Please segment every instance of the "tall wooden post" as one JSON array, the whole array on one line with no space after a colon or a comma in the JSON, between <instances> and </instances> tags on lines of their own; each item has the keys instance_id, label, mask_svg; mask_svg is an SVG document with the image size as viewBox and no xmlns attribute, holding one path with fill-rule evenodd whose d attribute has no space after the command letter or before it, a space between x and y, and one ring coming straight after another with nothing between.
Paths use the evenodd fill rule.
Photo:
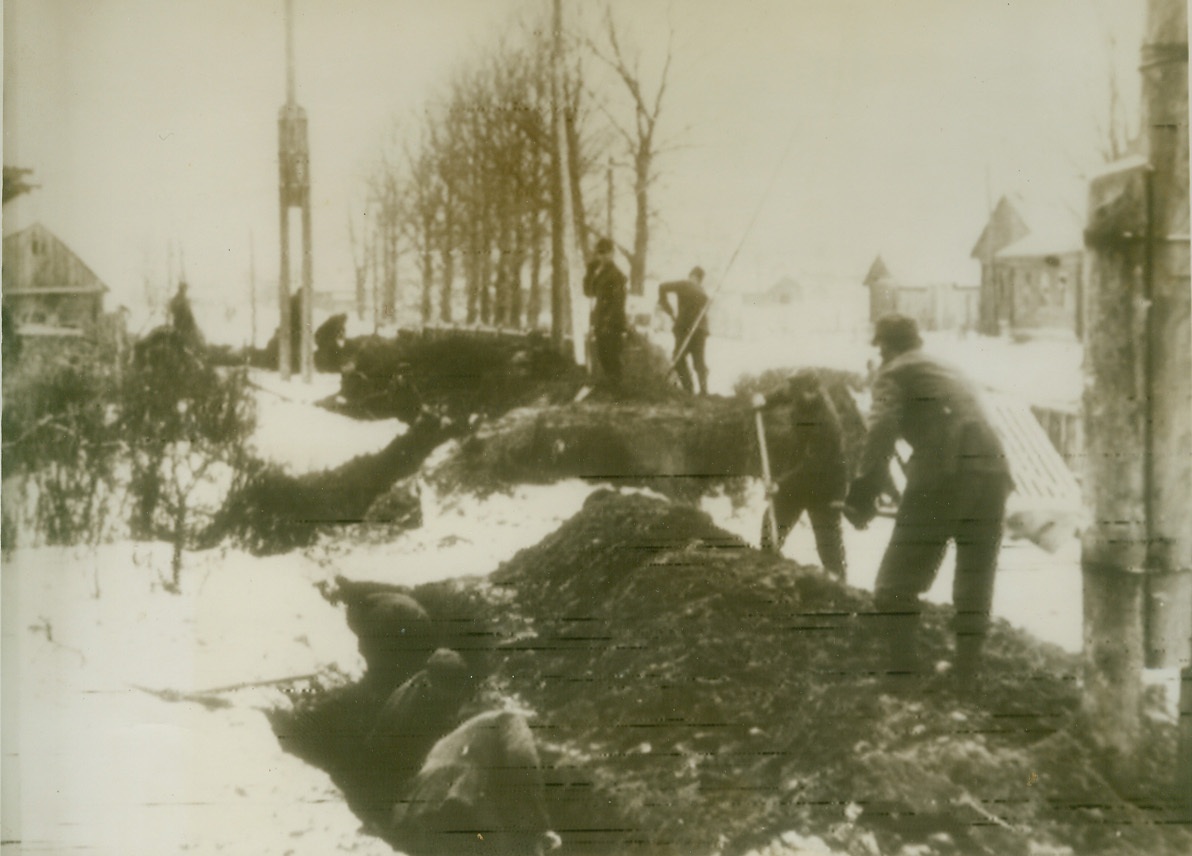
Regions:
<instances>
[{"instance_id":1,"label":"tall wooden post","mask_svg":"<svg viewBox=\"0 0 1192 856\"><path fill-rule=\"evenodd\" d=\"M1143 111L1152 174L1148 255L1151 274L1146 350L1149 441L1148 545L1147 658L1149 667L1182 668L1181 731L1179 781L1184 807L1192 821L1192 634L1192 337L1190 327L1189 226L1189 121L1187 0L1150 0L1141 69L1143 77Z\"/></svg>"},{"instance_id":2,"label":"tall wooden post","mask_svg":"<svg viewBox=\"0 0 1192 856\"><path fill-rule=\"evenodd\" d=\"M1087 462L1086 487L1094 521L1084 538L1082 561L1085 586L1085 717L1095 741L1105 750L1109 773L1129 785L1141 734L1141 671L1144 666L1188 668L1192 651L1192 370L1192 340L1189 336L1188 113L1186 11L1184 0L1148 0L1147 40L1142 52L1143 98L1148 158L1123 161L1094 180L1090 188L1090 216L1085 240L1091 252L1085 306L1086 375L1085 416ZM1186 800L1192 792L1188 731L1192 723L1185 719L1181 786Z\"/></svg>"},{"instance_id":3,"label":"tall wooden post","mask_svg":"<svg viewBox=\"0 0 1192 856\"><path fill-rule=\"evenodd\" d=\"M310 213L309 154L306 113L295 101L292 0L285 0L287 76L287 99L279 112L279 220L280 234L278 359L280 376L287 380L291 373L292 346L291 337L289 212L292 207L302 208L302 251L300 315L300 366L304 380L309 383L313 372L311 237Z\"/></svg>"}]
</instances>

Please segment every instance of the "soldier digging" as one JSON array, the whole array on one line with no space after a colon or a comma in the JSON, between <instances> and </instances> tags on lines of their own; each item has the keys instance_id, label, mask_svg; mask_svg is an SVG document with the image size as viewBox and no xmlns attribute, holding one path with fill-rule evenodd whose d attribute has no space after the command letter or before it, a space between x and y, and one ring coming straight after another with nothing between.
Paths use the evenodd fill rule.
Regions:
<instances>
[{"instance_id":1,"label":"soldier digging","mask_svg":"<svg viewBox=\"0 0 1192 856\"><path fill-rule=\"evenodd\" d=\"M1003 447L986 414L976 386L953 366L923 352L918 326L912 318L895 314L878 319L872 343L880 349L882 364L875 379L867 436L857 477L850 486L844 514L861 529L875 516L875 504L899 438L914 449L906 468L907 482L875 584L875 604L884 633L887 666L894 685L918 673L917 636L922 594L930 588L938 572L949 539L957 545L953 596L956 648L953 669L959 692L970 696L977 691L980 656L988 629L1006 500L1013 484Z\"/></svg>"}]
</instances>

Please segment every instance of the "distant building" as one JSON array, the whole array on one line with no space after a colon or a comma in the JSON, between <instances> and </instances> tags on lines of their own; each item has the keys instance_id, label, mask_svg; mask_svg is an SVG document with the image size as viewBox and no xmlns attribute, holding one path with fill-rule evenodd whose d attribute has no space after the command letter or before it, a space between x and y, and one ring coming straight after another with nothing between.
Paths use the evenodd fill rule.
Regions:
<instances>
[{"instance_id":1,"label":"distant building","mask_svg":"<svg viewBox=\"0 0 1192 856\"><path fill-rule=\"evenodd\" d=\"M922 330L966 330L975 328L978 308L978 287L973 285L906 280L893 275L879 254L872 263L863 283L869 293L869 319L871 323L884 315L897 312L915 318Z\"/></svg>"},{"instance_id":2,"label":"distant building","mask_svg":"<svg viewBox=\"0 0 1192 856\"><path fill-rule=\"evenodd\" d=\"M1044 206L1029 203L1020 198L1002 196L970 254L981 263L981 273L979 325L981 332L992 335L1007 332L1017 337L1060 335L1080 337L1084 331L1081 303L1084 247L1080 219L1077 213L1059 206Z\"/></svg>"},{"instance_id":3,"label":"distant building","mask_svg":"<svg viewBox=\"0 0 1192 856\"><path fill-rule=\"evenodd\" d=\"M22 335L41 333L71 335L95 327L103 314L103 299L109 289L71 249L41 224L35 224L3 238L3 303Z\"/></svg>"},{"instance_id":4,"label":"distant building","mask_svg":"<svg viewBox=\"0 0 1192 856\"><path fill-rule=\"evenodd\" d=\"M783 306L798 302L804 298L803 288L799 282L790 276L784 276L765 291L748 294L745 299L749 306Z\"/></svg>"}]
</instances>

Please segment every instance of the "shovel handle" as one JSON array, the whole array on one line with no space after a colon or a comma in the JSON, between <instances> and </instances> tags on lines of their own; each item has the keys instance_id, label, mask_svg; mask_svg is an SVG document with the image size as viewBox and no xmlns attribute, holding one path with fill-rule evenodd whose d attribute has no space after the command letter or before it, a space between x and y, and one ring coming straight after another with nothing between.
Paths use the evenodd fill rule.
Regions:
<instances>
[{"instance_id":1,"label":"shovel handle","mask_svg":"<svg viewBox=\"0 0 1192 856\"><path fill-rule=\"evenodd\" d=\"M762 474L767 491L767 499L766 520L770 533L773 552L778 552L778 530L773 499L770 489L772 482L768 450L762 413L761 409L755 409L755 420L761 459Z\"/></svg>"}]
</instances>

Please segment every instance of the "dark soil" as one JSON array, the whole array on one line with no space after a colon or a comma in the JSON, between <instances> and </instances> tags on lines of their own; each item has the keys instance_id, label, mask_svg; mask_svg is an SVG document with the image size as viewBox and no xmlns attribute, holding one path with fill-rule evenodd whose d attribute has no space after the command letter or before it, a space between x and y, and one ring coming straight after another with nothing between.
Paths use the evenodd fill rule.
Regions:
<instances>
[{"instance_id":1,"label":"dark soil","mask_svg":"<svg viewBox=\"0 0 1192 856\"><path fill-rule=\"evenodd\" d=\"M273 466L262 466L238 493L230 496L205 534L205 543L217 543L226 536L257 555L275 554L311 544L321 529L380 519L404 527L421 525L421 509L416 496L406 497L404 502L387 494L395 482L416 472L430 453L441 443L460 434L467 427L427 414L378 453L359 456L336 469L294 477ZM384 496L386 501L375 517L370 517L370 508Z\"/></svg>"},{"instance_id":2,"label":"dark soil","mask_svg":"<svg viewBox=\"0 0 1192 856\"><path fill-rule=\"evenodd\" d=\"M821 838L837 852L853 854L1180 854L1192 852L1192 836L1160 795L1170 791L1175 726L1152 719L1141 790L1121 795L1105 782L1078 725L1078 660L998 621L987 648L987 679L982 703L961 702L943 672L897 695L883 688L871 595L838 584L819 571L755 551L714 526L705 515L684 504L605 491L593 495L582 511L538 545L522 551L487 578L419 587L411 591L487 677L477 706L512 698L537 713L532 722L543 757L553 820L568 853L741 853L787 830ZM949 610L929 605L923 618L923 645L930 661L950 658ZM336 730L339 719L329 715L319 728Z\"/></svg>"},{"instance_id":3,"label":"dark soil","mask_svg":"<svg viewBox=\"0 0 1192 856\"><path fill-rule=\"evenodd\" d=\"M734 397L693 397L667 387L663 394L613 398L595 393L585 400L544 408L523 408L481 425L461 443L457 453L425 476L443 490L467 490L483 494L517 483L547 483L566 478L578 478L621 486L645 487L677 499L692 500L718 489L737 490L744 478L761 476L757 428L750 400L753 392L778 390L794 369L742 380ZM855 464L864 441L864 423L850 389L860 388L860 376L814 368L831 397L841 419L848 459ZM775 466L792 455L791 406L777 406L764 411L764 428L770 460Z\"/></svg>"},{"instance_id":4,"label":"dark soil","mask_svg":"<svg viewBox=\"0 0 1192 856\"><path fill-rule=\"evenodd\" d=\"M512 408L533 403L556 403L572 399L586 379L586 373L544 336L520 334L479 336L473 331L428 331L400 331L394 339L372 338L350 342L352 357L343 370L340 394L326 406L358 418L398 418L410 423L427 407L455 421L501 414Z\"/></svg>"}]
</instances>

